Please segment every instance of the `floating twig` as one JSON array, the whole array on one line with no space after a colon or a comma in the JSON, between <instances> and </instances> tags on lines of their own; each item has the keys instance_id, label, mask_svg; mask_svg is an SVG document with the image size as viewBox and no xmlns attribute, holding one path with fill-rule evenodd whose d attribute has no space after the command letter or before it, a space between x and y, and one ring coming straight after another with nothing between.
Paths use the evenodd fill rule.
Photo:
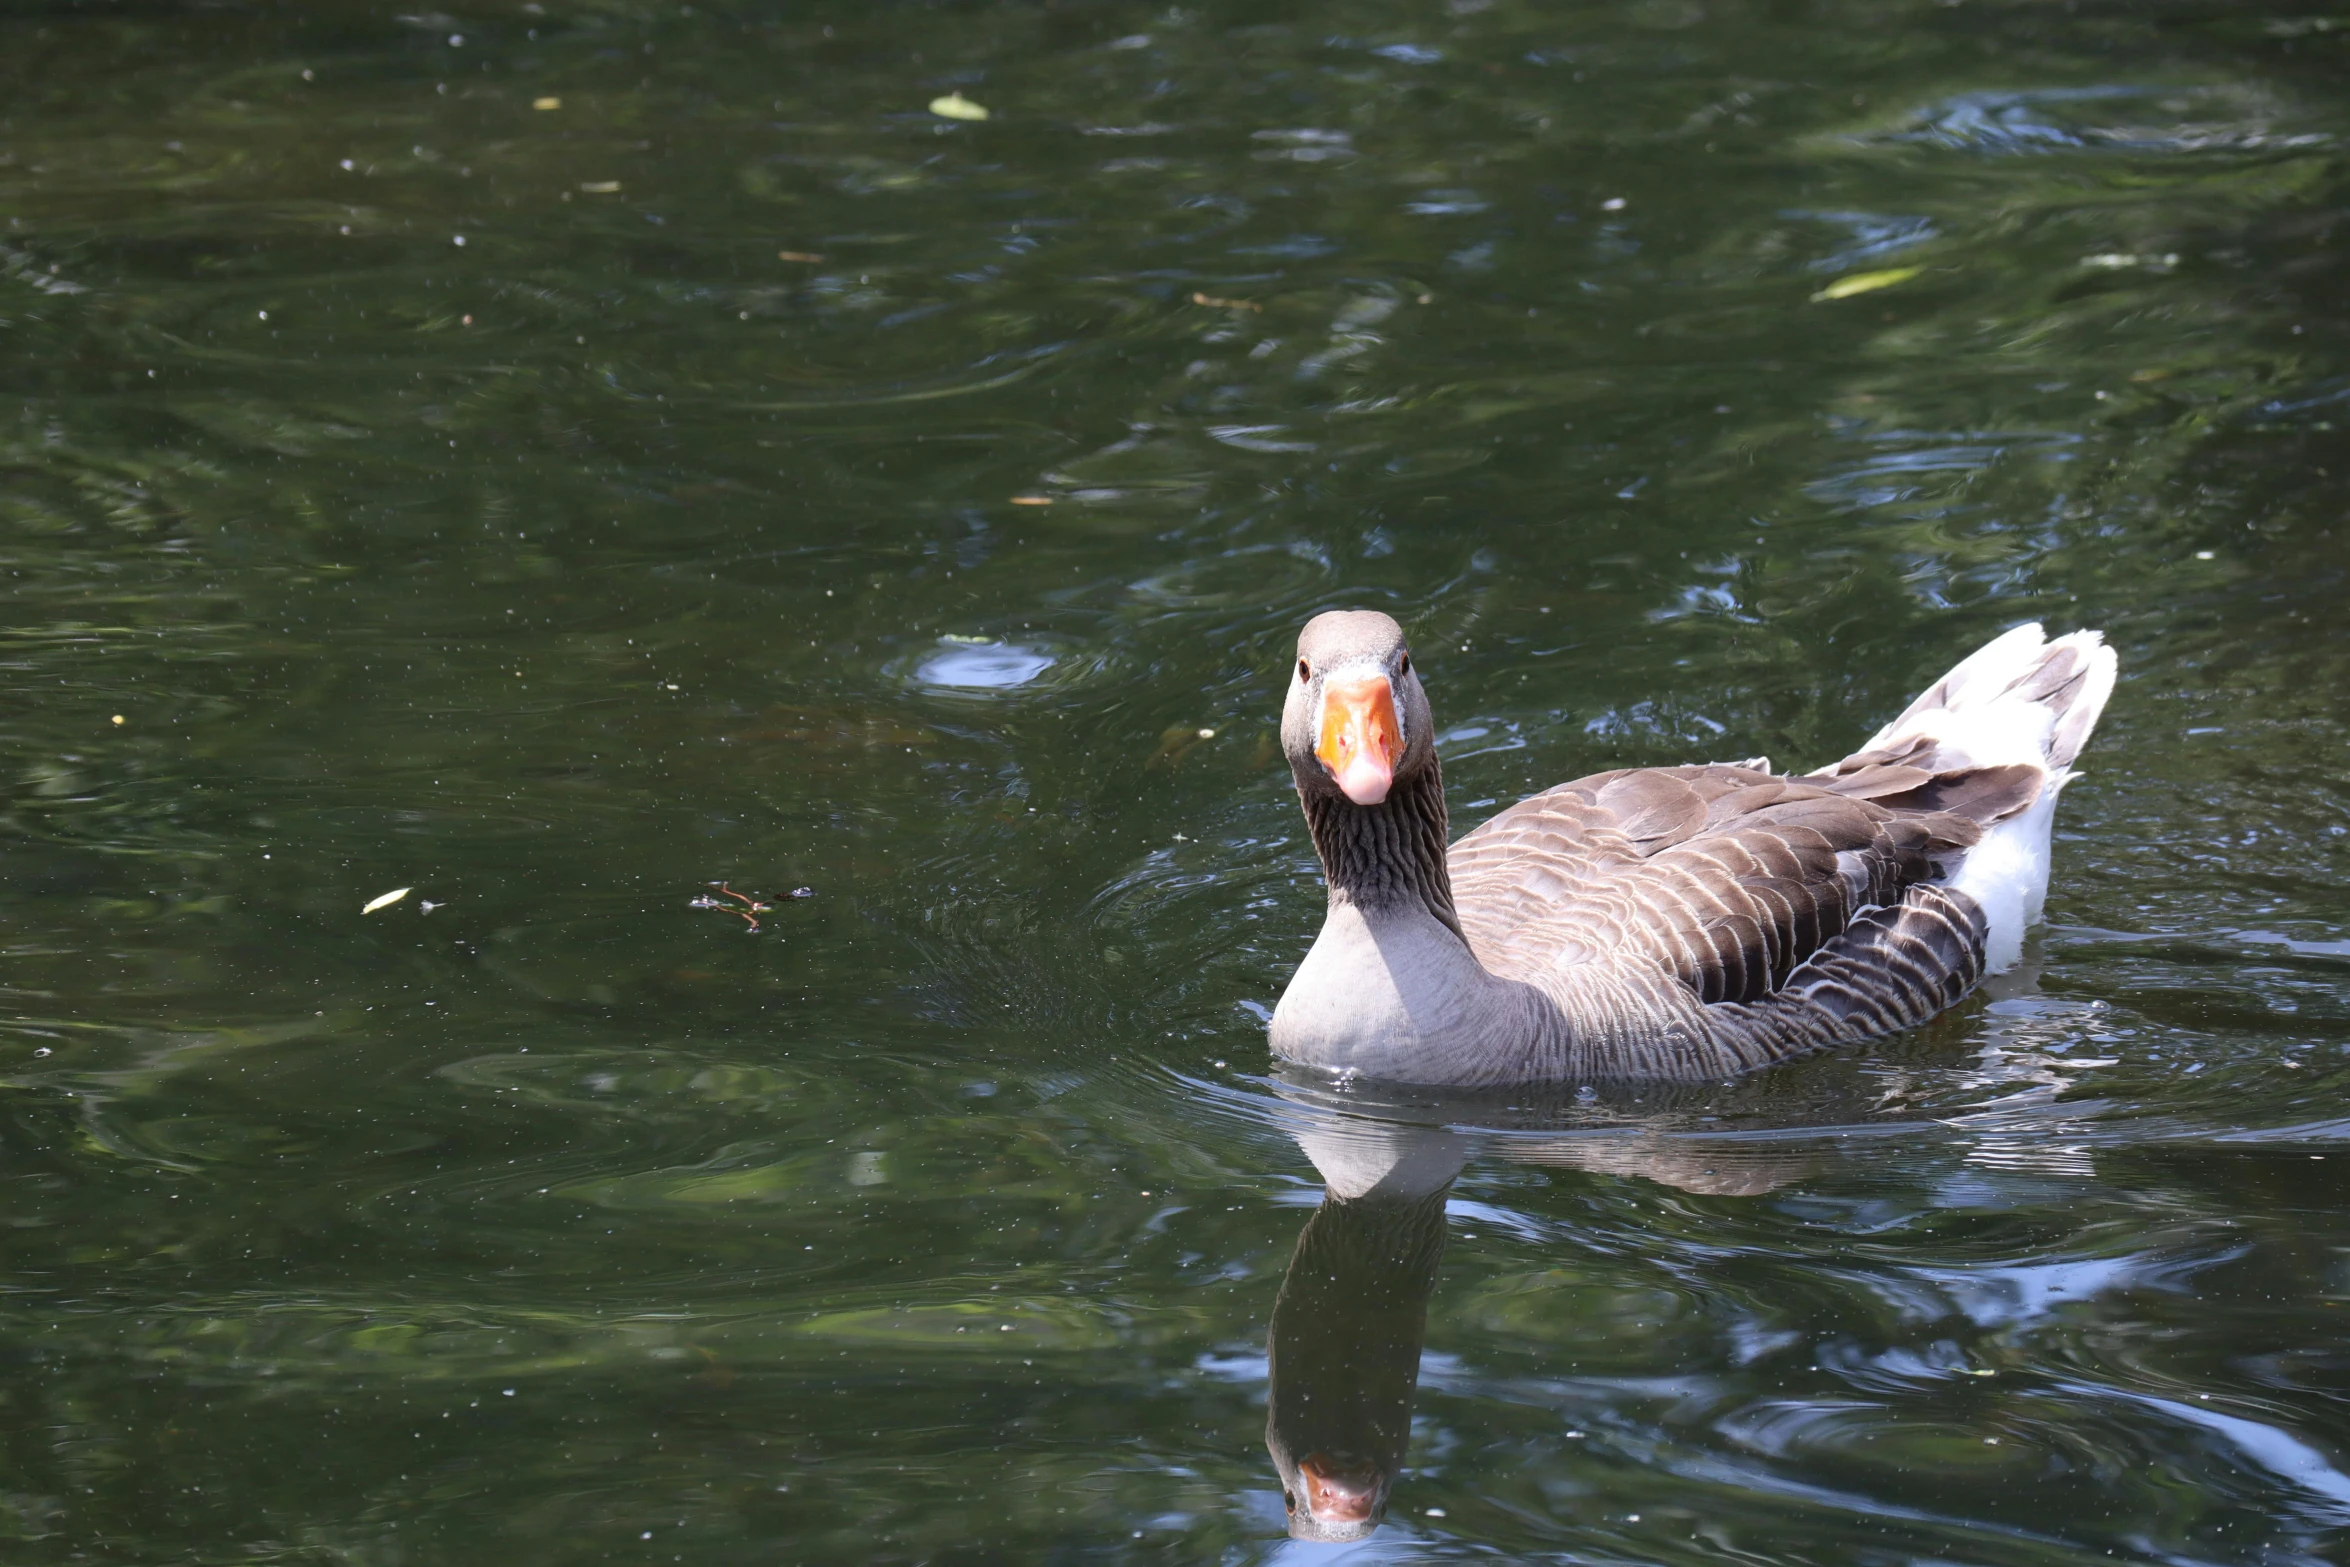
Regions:
<instances>
[{"instance_id":1,"label":"floating twig","mask_svg":"<svg viewBox=\"0 0 2350 1567\"><path fill-rule=\"evenodd\" d=\"M735 891L724 881L715 881L706 884L718 891L724 898L736 901L729 903L707 894L697 896L689 906L698 909L709 909L722 911L745 920L749 933L757 933L761 928L756 916L770 911L770 905Z\"/></svg>"}]
</instances>

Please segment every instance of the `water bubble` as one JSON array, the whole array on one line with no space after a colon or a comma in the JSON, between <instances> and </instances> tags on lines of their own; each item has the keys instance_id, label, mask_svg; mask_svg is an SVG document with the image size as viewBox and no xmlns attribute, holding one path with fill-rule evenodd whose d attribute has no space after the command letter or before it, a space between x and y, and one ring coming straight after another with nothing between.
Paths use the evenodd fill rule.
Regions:
<instances>
[{"instance_id":1,"label":"water bubble","mask_svg":"<svg viewBox=\"0 0 2350 1567\"><path fill-rule=\"evenodd\" d=\"M968 690L1009 690L1026 685L1052 667L1057 661L1051 654L1013 643L949 641L916 668L916 678L925 685Z\"/></svg>"}]
</instances>

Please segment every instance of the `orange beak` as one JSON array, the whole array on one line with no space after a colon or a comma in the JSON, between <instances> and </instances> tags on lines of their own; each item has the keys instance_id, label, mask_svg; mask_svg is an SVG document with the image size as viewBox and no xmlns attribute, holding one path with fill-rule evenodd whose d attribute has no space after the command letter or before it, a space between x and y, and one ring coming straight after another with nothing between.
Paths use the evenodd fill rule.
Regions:
<instances>
[{"instance_id":1,"label":"orange beak","mask_svg":"<svg viewBox=\"0 0 2350 1567\"><path fill-rule=\"evenodd\" d=\"M1307 1508L1314 1521L1324 1524L1361 1524L1371 1521L1380 1500L1380 1477L1376 1468L1368 1463L1340 1467L1327 1454L1315 1453L1300 1464Z\"/></svg>"},{"instance_id":2,"label":"orange beak","mask_svg":"<svg viewBox=\"0 0 2350 1567\"><path fill-rule=\"evenodd\" d=\"M1344 683L1326 684L1317 757L1350 800L1361 806L1383 802L1391 786L1394 762L1401 749L1400 726L1395 709L1391 682L1382 674Z\"/></svg>"}]
</instances>

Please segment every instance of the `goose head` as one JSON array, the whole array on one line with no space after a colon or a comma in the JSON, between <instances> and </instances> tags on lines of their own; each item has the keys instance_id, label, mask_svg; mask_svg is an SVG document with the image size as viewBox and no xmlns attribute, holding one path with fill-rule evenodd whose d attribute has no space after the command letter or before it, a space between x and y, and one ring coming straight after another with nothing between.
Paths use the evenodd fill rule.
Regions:
<instances>
[{"instance_id":1,"label":"goose head","mask_svg":"<svg viewBox=\"0 0 2350 1567\"><path fill-rule=\"evenodd\" d=\"M1332 611L1314 617L1301 631L1289 682L1282 727L1283 746L1301 793L1309 798L1344 799L1361 808L1382 804L1396 785L1420 775L1435 763L1432 716L1401 627L1391 617L1376 611Z\"/></svg>"}]
</instances>

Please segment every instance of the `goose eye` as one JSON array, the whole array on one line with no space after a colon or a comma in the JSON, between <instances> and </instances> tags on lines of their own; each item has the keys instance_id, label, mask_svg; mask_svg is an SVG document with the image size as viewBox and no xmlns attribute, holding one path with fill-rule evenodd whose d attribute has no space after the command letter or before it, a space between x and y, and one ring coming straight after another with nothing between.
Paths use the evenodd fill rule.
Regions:
<instances>
[{"instance_id":1,"label":"goose eye","mask_svg":"<svg viewBox=\"0 0 2350 1567\"><path fill-rule=\"evenodd\" d=\"M1399 678L1408 677L1411 671L1411 657L1407 651L1400 660L1397 673Z\"/></svg>"},{"instance_id":2,"label":"goose eye","mask_svg":"<svg viewBox=\"0 0 2350 1567\"><path fill-rule=\"evenodd\" d=\"M1297 667L1298 677L1301 682L1310 680L1311 674L1308 662L1301 658Z\"/></svg>"}]
</instances>

